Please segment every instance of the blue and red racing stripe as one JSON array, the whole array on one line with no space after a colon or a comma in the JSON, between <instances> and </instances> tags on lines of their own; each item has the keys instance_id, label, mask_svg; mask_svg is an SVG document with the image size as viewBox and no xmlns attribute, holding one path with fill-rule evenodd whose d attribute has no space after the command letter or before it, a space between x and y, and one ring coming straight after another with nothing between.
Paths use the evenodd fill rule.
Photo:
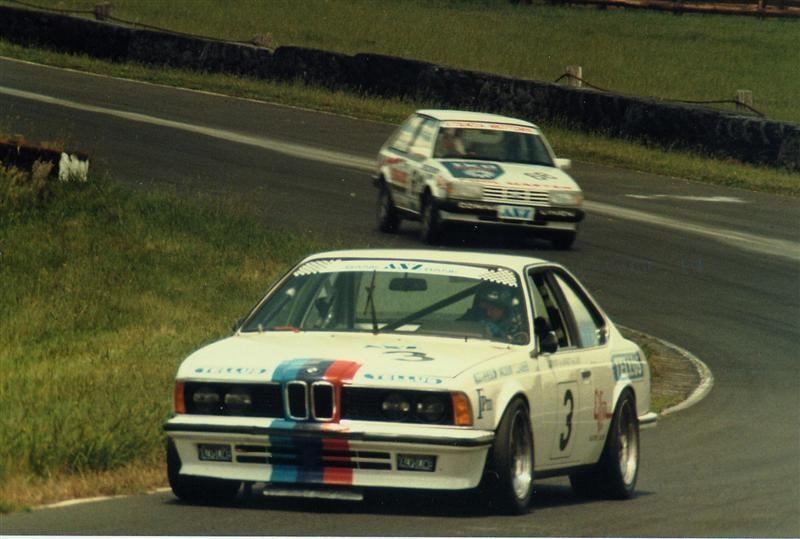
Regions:
<instances>
[{"instance_id":1,"label":"blue and red racing stripe","mask_svg":"<svg viewBox=\"0 0 800 539\"><path fill-rule=\"evenodd\" d=\"M346 464L351 462L349 441L336 438L288 436L270 436L269 441L272 466L270 481L284 483L304 483L338 485L351 485L353 481L353 469ZM324 380L333 384L337 403L341 400L341 388L344 383L352 380L361 365L355 362L343 360L293 359L280 363L273 373L272 380L282 385L289 381L298 380L309 382ZM338 423L340 406L336 405L336 414L332 422ZM335 461L344 464L339 466L325 466ZM319 425L324 432L327 424L323 423ZM299 422L290 422L296 426Z\"/></svg>"}]
</instances>

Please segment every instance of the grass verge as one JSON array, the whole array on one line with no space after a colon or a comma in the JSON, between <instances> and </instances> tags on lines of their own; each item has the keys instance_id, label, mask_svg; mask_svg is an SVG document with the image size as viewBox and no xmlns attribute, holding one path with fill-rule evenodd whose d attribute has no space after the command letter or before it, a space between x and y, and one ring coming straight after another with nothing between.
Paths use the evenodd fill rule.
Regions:
<instances>
[{"instance_id":1,"label":"grass verge","mask_svg":"<svg viewBox=\"0 0 800 539\"><path fill-rule=\"evenodd\" d=\"M300 257L324 247L319 241L283 231L267 230L233 202L184 200L172 194L128 191L107 181L57 182L47 177L47 166L28 173L0 168L0 283L0 373L0 430L5 441L0 448L0 513L69 498L142 492L164 484L162 425L170 414L173 377L179 362L200 344L229 333L229 324L247 310L268 284ZM668 356L649 343L643 343L651 360L656 406L675 404L676 394L659 395L659 380L669 375L661 366Z\"/></svg>"},{"instance_id":2,"label":"grass verge","mask_svg":"<svg viewBox=\"0 0 800 539\"><path fill-rule=\"evenodd\" d=\"M46 482L59 483L63 477L107 473L131 465L142 466L159 464L163 456L163 423L170 415L172 379L181 359L203 342L228 334L231 323L250 307L266 286L298 258L320 247L314 241L298 234L266 229L229 202L180 200L176 195L126 192L108 182L62 183L46 178L46 171L30 174L2 169L0 173L0 337L0 428L4 441L0 450L0 478L3 505L26 498L24 492L8 493L9 484L23 489Z\"/></svg>"},{"instance_id":3,"label":"grass verge","mask_svg":"<svg viewBox=\"0 0 800 539\"><path fill-rule=\"evenodd\" d=\"M68 55L41 49L31 49L0 40L0 55L47 65L171 86L214 92L235 97L247 98L397 124L414 110L433 104L396 99L377 99L340 91L334 92L300 83L278 83L220 74L207 74L191 71L149 66L133 63L113 63L81 55ZM557 153L574 159L714 184L794 196L800 195L800 184L797 180L797 175L772 168L747 165L732 161L725 161L687 152L665 150L644 146L639 143L567 130L555 125L543 125ZM13 126L0 124L0 128L13 131Z\"/></svg>"}]
</instances>

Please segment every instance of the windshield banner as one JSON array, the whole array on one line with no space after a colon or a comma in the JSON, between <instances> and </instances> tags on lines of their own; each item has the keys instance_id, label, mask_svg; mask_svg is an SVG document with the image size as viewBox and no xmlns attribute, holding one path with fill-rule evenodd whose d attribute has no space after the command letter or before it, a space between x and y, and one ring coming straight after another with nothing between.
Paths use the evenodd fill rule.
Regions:
<instances>
[{"instance_id":1,"label":"windshield banner","mask_svg":"<svg viewBox=\"0 0 800 539\"><path fill-rule=\"evenodd\" d=\"M449 264L410 260L370 259L352 260L329 259L325 260L316 260L303 265L294 272L293 276L300 276L321 273L360 272L388 272L447 276L493 282L512 287L518 287L517 277L513 271L503 268L494 268L457 264Z\"/></svg>"}]
</instances>

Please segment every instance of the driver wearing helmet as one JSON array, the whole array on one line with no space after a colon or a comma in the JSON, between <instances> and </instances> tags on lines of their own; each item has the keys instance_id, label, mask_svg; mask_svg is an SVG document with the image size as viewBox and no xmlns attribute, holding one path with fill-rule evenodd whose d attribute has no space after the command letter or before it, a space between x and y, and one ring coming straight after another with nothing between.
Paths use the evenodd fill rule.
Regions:
<instances>
[{"instance_id":1,"label":"driver wearing helmet","mask_svg":"<svg viewBox=\"0 0 800 539\"><path fill-rule=\"evenodd\" d=\"M503 289L507 287L498 286L485 289L478 293L475 304L478 323L482 325L486 334L493 339L509 340L515 332L515 326L513 307L519 303L519 299L515 298L511 290Z\"/></svg>"}]
</instances>

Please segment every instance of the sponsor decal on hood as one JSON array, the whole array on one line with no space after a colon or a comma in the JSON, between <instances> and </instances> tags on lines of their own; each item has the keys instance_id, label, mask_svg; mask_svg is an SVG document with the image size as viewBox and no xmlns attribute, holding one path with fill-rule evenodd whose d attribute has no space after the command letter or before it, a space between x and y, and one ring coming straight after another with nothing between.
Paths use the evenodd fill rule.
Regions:
<instances>
[{"instance_id":1,"label":"sponsor decal on hood","mask_svg":"<svg viewBox=\"0 0 800 539\"><path fill-rule=\"evenodd\" d=\"M495 179L503 175L504 171L500 166L494 163L487 163L471 161L443 161L441 164L447 169L454 178L465 179L485 179L483 180Z\"/></svg>"}]
</instances>

